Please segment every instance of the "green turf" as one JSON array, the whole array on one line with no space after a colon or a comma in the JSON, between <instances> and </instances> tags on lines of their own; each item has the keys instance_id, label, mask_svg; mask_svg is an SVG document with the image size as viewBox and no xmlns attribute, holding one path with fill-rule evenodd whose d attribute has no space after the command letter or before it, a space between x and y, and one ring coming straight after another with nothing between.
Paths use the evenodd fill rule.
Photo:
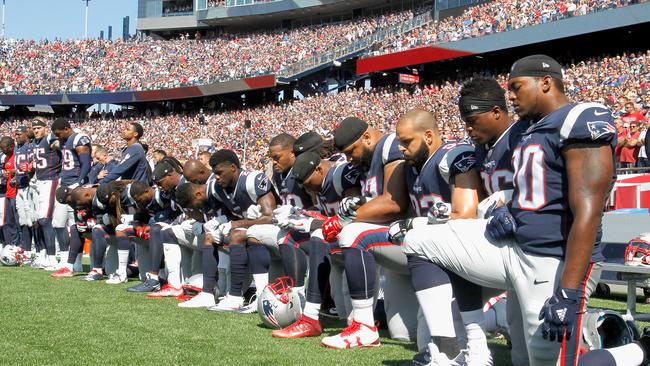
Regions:
<instances>
[{"instance_id":1,"label":"green turf","mask_svg":"<svg viewBox=\"0 0 650 366\"><path fill-rule=\"evenodd\" d=\"M0 266L0 324L4 325L0 337L0 365L83 365L102 364L165 365L172 364L195 365L301 365L310 364L333 365L407 365L415 352L415 344L389 340L383 332L381 347L372 349L332 350L321 347L318 338L291 340L274 339L270 335L270 330L262 327L257 315L218 314L201 310L177 308L175 299L149 299L140 294L129 294L124 290L133 283L112 286L96 282L89 283L80 281L80 277L69 279L54 279L41 270ZM509 365L509 355L503 340L489 339L495 358L495 365ZM623 309L625 304L619 301L593 300L595 306ZM328 322L325 329L329 335L342 329L342 323ZM638 310L650 312L650 305L640 305Z\"/></svg>"}]
</instances>

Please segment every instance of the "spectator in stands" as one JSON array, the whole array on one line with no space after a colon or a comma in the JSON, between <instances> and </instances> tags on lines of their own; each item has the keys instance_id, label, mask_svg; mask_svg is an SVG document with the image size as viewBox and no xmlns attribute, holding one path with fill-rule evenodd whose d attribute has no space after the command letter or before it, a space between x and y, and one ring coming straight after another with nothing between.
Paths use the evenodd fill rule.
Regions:
<instances>
[{"instance_id":1,"label":"spectator in stands","mask_svg":"<svg viewBox=\"0 0 650 366\"><path fill-rule=\"evenodd\" d=\"M620 164L621 168L628 168L635 167L639 149L638 140L640 135L638 123L632 123L624 122L624 127L628 130L621 148L620 159Z\"/></svg>"}]
</instances>

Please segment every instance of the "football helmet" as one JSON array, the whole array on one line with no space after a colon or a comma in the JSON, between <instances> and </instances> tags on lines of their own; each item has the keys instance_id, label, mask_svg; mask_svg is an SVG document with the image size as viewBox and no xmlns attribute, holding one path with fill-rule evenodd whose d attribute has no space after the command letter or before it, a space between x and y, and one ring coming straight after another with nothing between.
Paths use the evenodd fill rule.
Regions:
<instances>
[{"instance_id":1,"label":"football helmet","mask_svg":"<svg viewBox=\"0 0 650 366\"><path fill-rule=\"evenodd\" d=\"M6 266L19 266L26 262L27 262L28 258L23 249L19 247L12 245L5 245L0 252L0 263Z\"/></svg>"},{"instance_id":2,"label":"football helmet","mask_svg":"<svg viewBox=\"0 0 650 366\"><path fill-rule=\"evenodd\" d=\"M267 285L263 290L258 299L257 305L259 314L264 325L273 329L281 329L293 323L300 317L302 312L300 298L298 293L292 290L293 282L291 278L286 276L279 278L274 282Z\"/></svg>"},{"instance_id":3,"label":"football helmet","mask_svg":"<svg viewBox=\"0 0 650 366\"><path fill-rule=\"evenodd\" d=\"M637 237L630 240L626 248L625 253L625 264L633 266L650 266L650 233L643 233Z\"/></svg>"},{"instance_id":4,"label":"football helmet","mask_svg":"<svg viewBox=\"0 0 650 366\"><path fill-rule=\"evenodd\" d=\"M580 351L585 352L597 349L618 347L633 342L635 338L633 332L629 326L619 313L610 310L594 309L588 309L583 316L582 323L582 339Z\"/></svg>"}]
</instances>

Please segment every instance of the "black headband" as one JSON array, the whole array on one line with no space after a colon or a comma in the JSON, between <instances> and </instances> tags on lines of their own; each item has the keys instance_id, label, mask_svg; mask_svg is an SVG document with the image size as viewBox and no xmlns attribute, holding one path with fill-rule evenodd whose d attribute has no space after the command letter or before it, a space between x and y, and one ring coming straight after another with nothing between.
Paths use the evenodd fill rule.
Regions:
<instances>
[{"instance_id":1,"label":"black headband","mask_svg":"<svg viewBox=\"0 0 650 366\"><path fill-rule=\"evenodd\" d=\"M507 107L503 98L497 99L489 99L466 97L460 97L459 103L459 107L460 113L462 117L466 117L472 115L486 112L490 111L496 106L500 108L505 111Z\"/></svg>"}]
</instances>

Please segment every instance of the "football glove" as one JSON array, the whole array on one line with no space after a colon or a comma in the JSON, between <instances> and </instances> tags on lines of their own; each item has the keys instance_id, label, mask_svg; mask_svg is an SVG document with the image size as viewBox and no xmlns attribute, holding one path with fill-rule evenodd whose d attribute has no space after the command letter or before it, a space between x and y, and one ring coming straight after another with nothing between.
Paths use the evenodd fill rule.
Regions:
<instances>
[{"instance_id":1,"label":"football glove","mask_svg":"<svg viewBox=\"0 0 650 366\"><path fill-rule=\"evenodd\" d=\"M314 219L312 218L289 218L287 224L286 229L287 229L303 233L310 233L310 231L311 225Z\"/></svg>"},{"instance_id":2,"label":"football glove","mask_svg":"<svg viewBox=\"0 0 650 366\"><path fill-rule=\"evenodd\" d=\"M322 232L325 240L329 242L334 242L337 238L343 227L337 215L333 215L335 216L330 217L323 223L322 227Z\"/></svg>"},{"instance_id":3,"label":"football glove","mask_svg":"<svg viewBox=\"0 0 650 366\"><path fill-rule=\"evenodd\" d=\"M149 226L145 225L140 225L142 226L138 226L135 228L135 232L136 236L144 240L148 240L150 235L149 234Z\"/></svg>"},{"instance_id":4,"label":"football glove","mask_svg":"<svg viewBox=\"0 0 650 366\"><path fill-rule=\"evenodd\" d=\"M273 211L273 216L276 217L282 216L287 217L292 214L294 213L294 207L290 205L281 205Z\"/></svg>"},{"instance_id":5,"label":"football glove","mask_svg":"<svg viewBox=\"0 0 650 366\"><path fill-rule=\"evenodd\" d=\"M96 223L95 219L91 217L86 220L86 224L87 228L92 230L96 225Z\"/></svg>"},{"instance_id":6,"label":"football glove","mask_svg":"<svg viewBox=\"0 0 650 366\"><path fill-rule=\"evenodd\" d=\"M354 196L350 197L346 197L341 200L337 213L339 218L341 222L349 223L355 220L357 215L356 212L357 209L366 202L366 198L359 196Z\"/></svg>"},{"instance_id":7,"label":"football glove","mask_svg":"<svg viewBox=\"0 0 650 366\"><path fill-rule=\"evenodd\" d=\"M543 321L542 326L542 338L552 341L562 342L566 338L567 341L571 339L575 327L581 311L582 296L580 291L576 289L567 289L558 287L553 295L546 301L539 314L539 320Z\"/></svg>"},{"instance_id":8,"label":"football glove","mask_svg":"<svg viewBox=\"0 0 650 366\"><path fill-rule=\"evenodd\" d=\"M388 235L388 240L396 245L401 245L407 232L412 229L429 224L428 223L428 219L423 217L417 217L413 218L404 220L399 220L394 222L389 226Z\"/></svg>"},{"instance_id":9,"label":"football glove","mask_svg":"<svg viewBox=\"0 0 650 366\"><path fill-rule=\"evenodd\" d=\"M442 224L446 222L450 219L451 209L451 205L444 202L438 201L433 204L430 208L427 213L428 224Z\"/></svg>"},{"instance_id":10,"label":"football glove","mask_svg":"<svg viewBox=\"0 0 650 366\"><path fill-rule=\"evenodd\" d=\"M77 229L78 232L81 233L85 232L88 230L88 226L86 223L82 222L76 222L75 225Z\"/></svg>"},{"instance_id":11,"label":"football glove","mask_svg":"<svg viewBox=\"0 0 650 366\"><path fill-rule=\"evenodd\" d=\"M488 220L486 227L486 234L490 237L495 240L500 240L512 235L516 232L516 225L515 221L513 217L510 213L507 207L500 207L492 210L492 216Z\"/></svg>"},{"instance_id":12,"label":"football glove","mask_svg":"<svg viewBox=\"0 0 650 366\"><path fill-rule=\"evenodd\" d=\"M193 235L198 237L199 236L203 234L204 230L204 224L198 221L196 221L192 223L191 230Z\"/></svg>"},{"instance_id":13,"label":"football glove","mask_svg":"<svg viewBox=\"0 0 650 366\"><path fill-rule=\"evenodd\" d=\"M511 199L512 197L513 190L506 190L502 191L498 191L494 193L479 203L477 209L477 218L489 218L492 214L492 213L496 208L505 206Z\"/></svg>"},{"instance_id":14,"label":"football glove","mask_svg":"<svg viewBox=\"0 0 650 366\"><path fill-rule=\"evenodd\" d=\"M19 171L25 173L31 172L33 169L33 163L31 162L24 162L19 165Z\"/></svg>"},{"instance_id":15,"label":"football glove","mask_svg":"<svg viewBox=\"0 0 650 366\"><path fill-rule=\"evenodd\" d=\"M230 221L228 222L222 223L218 226L217 230L224 236L228 236L230 232L231 228L231 223Z\"/></svg>"}]
</instances>

